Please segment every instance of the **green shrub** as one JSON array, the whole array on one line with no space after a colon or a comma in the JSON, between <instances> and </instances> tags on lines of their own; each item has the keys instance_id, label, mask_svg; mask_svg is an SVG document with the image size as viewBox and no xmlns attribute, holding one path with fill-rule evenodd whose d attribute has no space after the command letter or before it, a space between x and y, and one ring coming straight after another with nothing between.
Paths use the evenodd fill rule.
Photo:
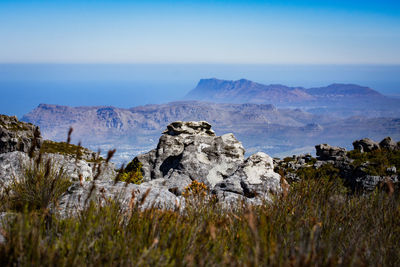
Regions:
<instances>
[{"instance_id":1,"label":"green shrub","mask_svg":"<svg viewBox=\"0 0 400 267\"><path fill-rule=\"evenodd\" d=\"M326 164L320 167L321 168L316 169L313 167L303 167L296 171L296 173L299 177L301 179L317 179L328 178L334 180L339 179L339 169L335 168L332 164Z\"/></svg>"},{"instance_id":2,"label":"green shrub","mask_svg":"<svg viewBox=\"0 0 400 267\"><path fill-rule=\"evenodd\" d=\"M400 151L393 151L385 149L380 149L370 152L366 152L362 153L357 150L350 151L347 153L348 157L354 160L352 164L354 168L360 167L364 163L368 162L367 166L363 168L366 173L372 175L376 175L383 176L387 175L387 167L395 166L398 170L400 167Z\"/></svg>"},{"instance_id":3,"label":"green shrub","mask_svg":"<svg viewBox=\"0 0 400 267\"><path fill-rule=\"evenodd\" d=\"M123 181L128 183L141 184L143 181L142 164L143 163L139 162L136 158L128 164L126 168L122 171L118 177L120 181Z\"/></svg>"},{"instance_id":4,"label":"green shrub","mask_svg":"<svg viewBox=\"0 0 400 267\"><path fill-rule=\"evenodd\" d=\"M32 163L27 166L21 178L14 178L12 183L7 189L9 207L10 209L20 211L27 207L30 210L35 210L46 209L51 204L55 204L58 199L67 189L72 184L63 170L55 170L52 166L50 160L45 163L41 162L39 164L35 163Z\"/></svg>"}]
</instances>

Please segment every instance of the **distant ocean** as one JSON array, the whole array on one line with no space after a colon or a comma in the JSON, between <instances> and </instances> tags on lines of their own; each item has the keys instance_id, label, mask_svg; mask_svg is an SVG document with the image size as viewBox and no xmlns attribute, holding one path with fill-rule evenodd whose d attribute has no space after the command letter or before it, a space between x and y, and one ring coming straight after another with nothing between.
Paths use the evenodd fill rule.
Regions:
<instances>
[{"instance_id":1,"label":"distant ocean","mask_svg":"<svg viewBox=\"0 0 400 267\"><path fill-rule=\"evenodd\" d=\"M211 65L203 64L132 64L128 65L106 64L0 64L0 114L15 115L21 117L41 103L77 106L94 105L107 105L127 108L140 105L164 103L182 99L187 92L195 87L199 79L215 77L221 79L235 80L243 78L266 84L282 84L290 86L317 87L335 83L353 83L370 87L386 95L400 97L400 66L378 65L229 65L215 64Z\"/></svg>"}]
</instances>

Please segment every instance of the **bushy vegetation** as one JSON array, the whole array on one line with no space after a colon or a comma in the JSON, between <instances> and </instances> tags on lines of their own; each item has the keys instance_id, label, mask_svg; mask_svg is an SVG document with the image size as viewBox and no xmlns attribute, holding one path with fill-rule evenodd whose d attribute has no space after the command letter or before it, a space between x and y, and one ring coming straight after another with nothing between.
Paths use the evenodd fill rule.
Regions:
<instances>
[{"instance_id":1,"label":"bushy vegetation","mask_svg":"<svg viewBox=\"0 0 400 267\"><path fill-rule=\"evenodd\" d=\"M143 181L142 163L140 162L135 158L135 159L130 162L120 173L117 178L119 179L117 180L123 181L128 183L141 184Z\"/></svg>"},{"instance_id":2,"label":"bushy vegetation","mask_svg":"<svg viewBox=\"0 0 400 267\"><path fill-rule=\"evenodd\" d=\"M347 155L350 158L355 160L352 164L355 168L359 167L363 165L363 171L371 175L376 175L383 176L388 175L387 168L395 166L398 171L400 168L400 151L383 149L379 149L371 152L366 152L362 153L357 150L349 151Z\"/></svg>"},{"instance_id":3,"label":"bushy vegetation","mask_svg":"<svg viewBox=\"0 0 400 267\"><path fill-rule=\"evenodd\" d=\"M84 155L85 161L90 162L94 162L98 163L104 160L104 159L97 154L95 153L89 153L89 150L79 145L69 144L71 143L65 142L56 142L49 140L44 140L42 145L40 149L40 154L49 153L67 155L75 157L79 159L81 159Z\"/></svg>"},{"instance_id":4,"label":"bushy vegetation","mask_svg":"<svg viewBox=\"0 0 400 267\"><path fill-rule=\"evenodd\" d=\"M50 159L45 163L41 161L37 162L32 162L26 167L24 175L18 178L14 177L14 180L11 185L5 188L1 198L2 202L0 209L6 210L21 211L25 209L32 210L46 210L51 204L55 204L59 197L67 190L71 183L65 173L62 169L56 170L52 167Z\"/></svg>"},{"instance_id":5,"label":"bushy vegetation","mask_svg":"<svg viewBox=\"0 0 400 267\"><path fill-rule=\"evenodd\" d=\"M44 140L44 141L40 149L41 154L42 153L55 153L67 155L71 155L75 156L80 154L83 148L80 146L64 142L56 142L48 140Z\"/></svg>"},{"instance_id":6,"label":"bushy vegetation","mask_svg":"<svg viewBox=\"0 0 400 267\"><path fill-rule=\"evenodd\" d=\"M129 212L123 211L116 200L109 200L107 205L100 206L93 203L77 217L63 219L43 213L27 210L17 215L4 226L4 233L7 241L0 245L0 264L4 266L9 265L39 265L76 266L117 265L160 266L183 265L218 266L222 265L237 266L278 265L282 266L337 265L377 265L398 266L400 262L400 251L397 244L400 239L400 202L399 195L377 191L367 196L348 195L343 193L345 189L339 180L322 177L318 179L308 179L292 184L288 194L279 197L272 203L259 206L247 206L239 202L236 209L224 210L214 202L205 202L192 205L188 204L183 211L164 211L153 209L142 211L137 207L133 207Z\"/></svg>"}]
</instances>

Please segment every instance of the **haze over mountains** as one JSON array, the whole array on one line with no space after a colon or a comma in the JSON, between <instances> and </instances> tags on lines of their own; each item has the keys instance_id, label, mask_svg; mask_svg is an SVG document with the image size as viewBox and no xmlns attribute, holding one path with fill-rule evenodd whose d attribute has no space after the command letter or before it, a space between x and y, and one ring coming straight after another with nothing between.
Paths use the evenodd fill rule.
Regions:
<instances>
[{"instance_id":1,"label":"haze over mountains","mask_svg":"<svg viewBox=\"0 0 400 267\"><path fill-rule=\"evenodd\" d=\"M261 150L275 156L314 151L313 146L317 143L329 143L335 145L348 146L353 140L368 137L379 140L389 135L395 138L400 139L399 100L388 98L369 88L356 85L348 85L334 84L326 87L306 89L301 87L289 87L281 85L263 85L246 80L228 81L213 79L204 79L185 97L191 99L199 99L203 101L183 101L164 104L139 106L127 109L108 106L76 107L42 104L21 119L40 126L44 137L59 141L64 141L69 127L74 127L73 137L76 144L79 140L93 149L99 148L106 150L115 147L118 151L116 161L120 163L129 160L134 155L154 147L161 133L169 123L174 121L205 120L211 123L217 134L232 132L242 141L248 153Z\"/></svg>"},{"instance_id":2,"label":"haze over mountains","mask_svg":"<svg viewBox=\"0 0 400 267\"><path fill-rule=\"evenodd\" d=\"M290 87L278 84L265 85L244 79L233 81L221 80L213 78L211 79L201 79L197 86L186 95L185 99L230 103L271 103L279 107L290 107L294 108L298 107L316 114L321 114L325 113L336 116L345 117L356 115L375 117L383 116L396 117L400 116L400 100L387 97L368 87L351 84L332 84L328 86L316 88Z\"/></svg>"}]
</instances>

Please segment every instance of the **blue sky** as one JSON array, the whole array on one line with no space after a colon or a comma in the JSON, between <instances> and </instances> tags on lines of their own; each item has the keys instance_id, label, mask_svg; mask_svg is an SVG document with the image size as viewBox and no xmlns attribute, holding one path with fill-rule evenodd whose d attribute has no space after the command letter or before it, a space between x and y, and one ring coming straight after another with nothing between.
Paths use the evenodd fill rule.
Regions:
<instances>
[{"instance_id":1,"label":"blue sky","mask_svg":"<svg viewBox=\"0 0 400 267\"><path fill-rule=\"evenodd\" d=\"M1 0L0 5L0 63L175 63L296 64L400 64L400 1L328 1L196 1L83 1L13 1Z\"/></svg>"}]
</instances>

